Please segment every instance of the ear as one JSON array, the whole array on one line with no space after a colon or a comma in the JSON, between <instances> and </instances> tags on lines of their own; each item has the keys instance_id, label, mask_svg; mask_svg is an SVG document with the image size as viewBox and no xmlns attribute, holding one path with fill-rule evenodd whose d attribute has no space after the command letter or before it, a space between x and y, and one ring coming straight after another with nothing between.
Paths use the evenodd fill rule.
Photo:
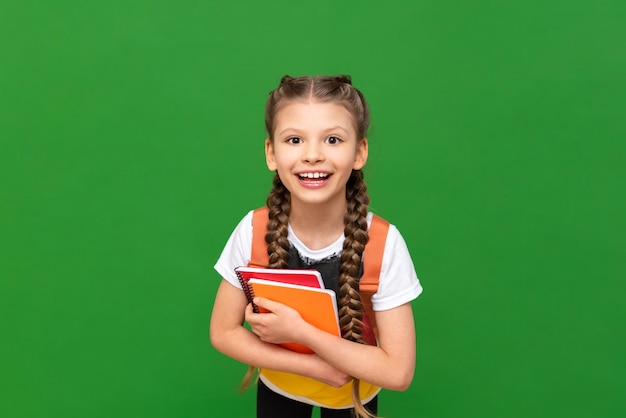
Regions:
<instances>
[{"instance_id":1,"label":"ear","mask_svg":"<svg viewBox=\"0 0 626 418\"><path fill-rule=\"evenodd\" d=\"M368 142L367 138L363 138L357 145L357 148L354 162L353 167L354 170L359 170L363 168L367 161L368 155Z\"/></svg>"},{"instance_id":2,"label":"ear","mask_svg":"<svg viewBox=\"0 0 626 418\"><path fill-rule=\"evenodd\" d=\"M268 137L265 141L265 149L266 163L270 171L276 171L277 169L276 165L275 158L274 148L272 142Z\"/></svg>"}]
</instances>

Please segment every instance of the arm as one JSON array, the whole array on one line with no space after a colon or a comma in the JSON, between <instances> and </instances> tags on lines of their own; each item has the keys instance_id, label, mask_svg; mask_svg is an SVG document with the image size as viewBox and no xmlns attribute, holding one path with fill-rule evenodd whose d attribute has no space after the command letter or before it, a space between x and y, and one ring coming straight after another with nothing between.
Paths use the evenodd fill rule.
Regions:
<instances>
[{"instance_id":1,"label":"arm","mask_svg":"<svg viewBox=\"0 0 626 418\"><path fill-rule=\"evenodd\" d=\"M379 347L355 343L322 331L305 322L296 311L284 305L265 299L259 299L257 303L270 310L273 314L255 314L248 308L246 316L254 331L263 341L274 343L294 341L308 346L331 365L350 375L373 384L393 390L406 390L412 381L415 364L415 331L411 303L406 303L391 310L376 312L376 317L379 333Z\"/></svg>"},{"instance_id":2,"label":"arm","mask_svg":"<svg viewBox=\"0 0 626 418\"><path fill-rule=\"evenodd\" d=\"M317 355L302 354L293 352L276 345L264 342L243 326L244 316L248 302L242 290L230 284L226 280L222 280L216 296L210 323L210 340L216 349L226 355L243 363L254 366L303 375L337 387L341 386L351 380L348 375L332 366Z\"/></svg>"}]
</instances>

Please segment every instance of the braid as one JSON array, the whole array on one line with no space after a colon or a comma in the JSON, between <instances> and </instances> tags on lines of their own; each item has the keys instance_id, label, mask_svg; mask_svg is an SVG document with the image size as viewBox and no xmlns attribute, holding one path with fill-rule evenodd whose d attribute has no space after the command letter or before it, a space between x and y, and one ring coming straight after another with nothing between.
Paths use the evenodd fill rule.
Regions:
<instances>
[{"instance_id":1,"label":"braid","mask_svg":"<svg viewBox=\"0 0 626 418\"><path fill-rule=\"evenodd\" d=\"M344 233L345 237L341 257L340 274L339 278L340 308L339 313L342 336L347 339L358 343L365 344L362 334L363 305L360 297L358 283L363 253L369 238L368 231L367 216L369 201L363 176L363 172L359 170L354 170L347 184L346 192L347 204L347 212L344 219L345 227ZM354 406L354 411L357 417L376 417L365 409L360 398L359 390L360 379L353 379L352 394Z\"/></svg>"},{"instance_id":2,"label":"braid","mask_svg":"<svg viewBox=\"0 0 626 418\"><path fill-rule=\"evenodd\" d=\"M286 268L288 260L290 244L287 238L288 232L288 224L291 206L290 194L276 173L273 182L273 187L266 201L269 211L267 229L267 233L265 237L269 259L269 268Z\"/></svg>"},{"instance_id":3,"label":"braid","mask_svg":"<svg viewBox=\"0 0 626 418\"><path fill-rule=\"evenodd\" d=\"M273 182L273 187L266 201L266 203L269 209L267 231L265 238L269 259L269 263L268 268L286 268L287 266L290 245L287 238L288 230L288 223L291 206L290 203L290 194L276 173ZM258 380L258 369L250 365L240 385L240 393L245 392L253 379Z\"/></svg>"},{"instance_id":4,"label":"braid","mask_svg":"<svg viewBox=\"0 0 626 418\"><path fill-rule=\"evenodd\" d=\"M340 304L339 317L343 337L352 341L364 343L361 333L362 329L362 316L363 306L359 295L358 282L362 256L366 244L368 240L367 223L367 214L369 199L367 194L362 171L353 171L347 185L346 193L347 201L347 212L344 219L345 227L344 233L345 237L341 258L339 281Z\"/></svg>"}]
</instances>

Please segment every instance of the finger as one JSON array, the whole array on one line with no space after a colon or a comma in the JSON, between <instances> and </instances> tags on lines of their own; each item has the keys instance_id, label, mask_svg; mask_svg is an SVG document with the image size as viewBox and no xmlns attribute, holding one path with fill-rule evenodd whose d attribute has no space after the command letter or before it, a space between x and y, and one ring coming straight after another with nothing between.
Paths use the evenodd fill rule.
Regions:
<instances>
[{"instance_id":1,"label":"finger","mask_svg":"<svg viewBox=\"0 0 626 418\"><path fill-rule=\"evenodd\" d=\"M279 303L265 298L255 297L254 300L254 304L271 312L276 312L280 310L282 305L282 304Z\"/></svg>"},{"instance_id":2,"label":"finger","mask_svg":"<svg viewBox=\"0 0 626 418\"><path fill-rule=\"evenodd\" d=\"M244 319L248 322L253 319L253 315L257 315L254 313L253 306L250 302L246 307L244 317Z\"/></svg>"}]
</instances>

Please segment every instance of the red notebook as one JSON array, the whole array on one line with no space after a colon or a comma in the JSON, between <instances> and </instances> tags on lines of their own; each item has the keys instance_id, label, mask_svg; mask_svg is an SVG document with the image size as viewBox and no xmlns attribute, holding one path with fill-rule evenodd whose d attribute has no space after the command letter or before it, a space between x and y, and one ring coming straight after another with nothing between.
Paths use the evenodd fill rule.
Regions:
<instances>
[{"instance_id":1,"label":"red notebook","mask_svg":"<svg viewBox=\"0 0 626 418\"><path fill-rule=\"evenodd\" d=\"M328 289L322 289L306 286L302 286L253 278L248 281L251 297L261 297L284 304L298 311L305 321L324 331L341 337L339 325L335 291ZM309 347L293 342L288 342L280 345L293 351L304 353L314 353ZM268 312L262 308L258 308L261 313Z\"/></svg>"},{"instance_id":2,"label":"red notebook","mask_svg":"<svg viewBox=\"0 0 626 418\"><path fill-rule=\"evenodd\" d=\"M317 270L309 269L275 269L246 267L241 267L234 268L240 283L249 302L252 303L253 297L250 296L250 290L247 282L252 278L303 286L324 289L324 285L321 275ZM258 313L256 306L253 306L254 312Z\"/></svg>"}]
</instances>

